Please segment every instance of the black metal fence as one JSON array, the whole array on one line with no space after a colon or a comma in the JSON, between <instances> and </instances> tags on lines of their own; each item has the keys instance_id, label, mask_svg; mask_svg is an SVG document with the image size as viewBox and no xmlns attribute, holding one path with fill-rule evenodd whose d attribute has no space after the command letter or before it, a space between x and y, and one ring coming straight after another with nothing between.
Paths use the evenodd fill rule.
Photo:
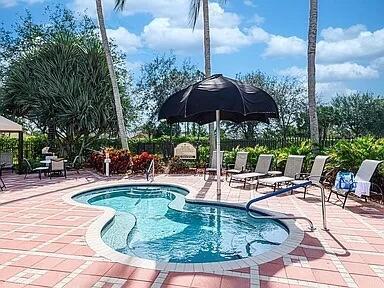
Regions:
<instances>
[{"instance_id":1,"label":"black metal fence","mask_svg":"<svg viewBox=\"0 0 384 288\"><path fill-rule=\"evenodd\" d=\"M258 145L264 146L270 149L276 149L284 147L288 147L294 145L299 145L304 141L309 140L309 137L299 136L286 137L256 138L251 140L235 139L226 139L221 141L221 146L223 150L230 150L237 147L243 148L246 147L254 147ZM133 153L138 154L145 151L155 154L159 154L166 158L169 158L173 156L173 148L178 144L168 141L156 141L151 142L130 142L130 149ZM41 156L41 150L44 146L43 143L37 142L24 142L24 157L28 159L36 159ZM18 141L6 141L4 142L0 142L0 152L11 151L13 155L16 164L18 153ZM321 148L326 148L331 146L342 140L352 141L355 138L342 138L328 137L320 140L320 144ZM208 142L204 141L198 142L197 141L190 143L196 147L208 146Z\"/></svg>"},{"instance_id":2,"label":"black metal fence","mask_svg":"<svg viewBox=\"0 0 384 288\"><path fill-rule=\"evenodd\" d=\"M292 146L293 145L299 145L305 141L311 140L307 137L299 136L291 136L293 137L269 138L256 138L251 140L235 139L226 139L221 141L221 146L223 150L227 151L237 147L243 148L248 147L254 147L258 145L266 147L270 149L275 149ZM178 144L168 141L164 141L162 142L139 142L130 144L130 148L132 152L138 154L142 152L146 151L153 154L162 154L165 158L169 158L173 156L173 148ZM328 137L320 140L320 148L327 148L332 146L341 140L351 141L356 138L342 138ZM208 146L208 142L192 142L191 144L197 147L204 146Z\"/></svg>"}]
</instances>

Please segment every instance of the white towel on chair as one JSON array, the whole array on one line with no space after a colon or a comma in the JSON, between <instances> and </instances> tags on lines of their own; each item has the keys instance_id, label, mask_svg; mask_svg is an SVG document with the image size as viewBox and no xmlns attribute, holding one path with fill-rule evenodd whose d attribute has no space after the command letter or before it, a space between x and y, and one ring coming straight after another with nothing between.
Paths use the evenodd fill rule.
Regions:
<instances>
[{"instance_id":1,"label":"white towel on chair","mask_svg":"<svg viewBox=\"0 0 384 288\"><path fill-rule=\"evenodd\" d=\"M360 197L365 196L369 196L370 194L370 189L371 183L367 181L358 181L356 182L355 195L356 195Z\"/></svg>"}]
</instances>

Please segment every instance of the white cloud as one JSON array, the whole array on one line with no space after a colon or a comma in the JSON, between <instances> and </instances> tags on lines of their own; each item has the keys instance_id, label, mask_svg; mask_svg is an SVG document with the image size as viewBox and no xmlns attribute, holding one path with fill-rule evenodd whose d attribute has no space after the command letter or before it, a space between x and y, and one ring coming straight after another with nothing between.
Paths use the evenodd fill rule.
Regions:
<instances>
[{"instance_id":1,"label":"white cloud","mask_svg":"<svg viewBox=\"0 0 384 288\"><path fill-rule=\"evenodd\" d=\"M17 5L18 1L16 0L0 0L0 6L3 7L7 8L8 7L12 7Z\"/></svg>"},{"instance_id":2,"label":"white cloud","mask_svg":"<svg viewBox=\"0 0 384 288\"><path fill-rule=\"evenodd\" d=\"M256 13L253 16L253 20L251 21L257 25L260 25L264 23L265 22L265 18Z\"/></svg>"},{"instance_id":3,"label":"white cloud","mask_svg":"<svg viewBox=\"0 0 384 288\"><path fill-rule=\"evenodd\" d=\"M188 27L189 23L189 14L190 0L143 0L139 1L126 1L125 3L124 10L116 12L126 16L140 14L148 14L155 18L168 18L173 26L182 27ZM223 8L217 3L213 2L209 4L210 11L210 21L211 27L232 27L240 24L240 17L235 13L225 12ZM74 0L70 6L76 11L81 13L86 10L89 16L96 17L95 0ZM114 9L115 0L103 0L103 7L106 15ZM199 17L197 25L201 28L202 21L202 17Z\"/></svg>"},{"instance_id":4,"label":"white cloud","mask_svg":"<svg viewBox=\"0 0 384 288\"><path fill-rule=\"evenodd\" d=\"M172 49L179 52L184 51L191 51L202 47L202 32L199 28L192 32L191 28L172 27L169 18L156 18L143 28L144 30L142 35L143 41L149 48L155 49L162 50L162 51Z\"/></svg>"},{"instance_id":5,"label":"white cloud","mask_svg":"<svg viewBox=\"0 0 384 288\"><path fill-rule=\"evenodd\" d=\"M131 43L134 42L133 49L140 47L139 42L154 50L163 51L173 50L177 53L188 53L202 49L203 36L202 29L202 16L199 17L195 30L193 32L188 22L189 4L189 0L160 0L156 1L148 0L140 1L126 1L126 5L123 14L126 15L133 15L139 13L147 13L154 17L148 24L144 26L143 31L140 36L141 41L138 40L138 36L123 30L123 27L119 27L118 31L114 30L109 30L109 36L116 39L116 41L126 51L132 51ZM231 53L237 51L242 47L250 45L255 41L253 36L245 32L240 29L241 19L236 13L227 12L216 2L209 3L210 13L211 48L213 53ZM93 0L74 0L73 7L78 11L84 11L86 8L88 14L95 17L95 5ZM107 13L113 9L114 0L106 0L104 3L104 9Z\"/></svg>"},{"instance_id":6,"label":"white cloud","mask_svg":"<svg viewBox=\"0 0 384 288\"><path fill-rule=\"evenodd\" d=\"M345 29L341 28L335 28L331 27L324 29L320 33L322 38L317 44L317 61L320 63L332 63L355 62L360 60L380 58L384 56L384 28L371 32L366 30L365 25L357 24ZM264 53L265 56L274 56L305 55L307 47L307 41L295 36L286 37L279 35L273 35L265 32L269 37L264 37L267 46Z\"/></svg>"},{"instance_id":7,"label":"white cloud","mask_svg":"<svg viewBox=\"0 0 384 288\"><path fill-rule=\"evenodd\" d=\"M305 68L301 68L296 66L293 66L291 67L277 71L279 72L277 73L283 76L287 76L297 78L303 80L303 81L306 80L307 74L306 70Z\"/></svg>"},{"instance_id":8,"label":"white cloud","mask_svg":"<svg viewBox=\"0 0 384 288\"><path fill-rule=\"evenodd\" d=\"M324 40L324 41L331 42L337 42L342 40L346 40L353 39L357 37L358 37L361 32L366 31L366 27L365 26L361 24L357 24L345 29L341 28L337 28L329 27L321 31L320 34Z\"/></svg>"},{"instance_id":9,"label":"white cloud","mask_svg":"<svg viewBox=\"0 0 384 288\"><path fill-rule=\"evenodd\" d=\"M253 2L252 0L245 0L243 1L244 5L251 7L256 7L256 6Z\"/></svg>"},{"instance_id":10,"label":"white cloud","mask_svg":"<svg viewBox=\"0 0 384 288\"><path fill-rule=\"evenodd\" d=\"M118 27L117 29L107 29L107 34L109 38L114 40L115 42L122 50L123 51L127 53L132 53L136 52L138 48L142 47L142 45L140 37L134 34L129 32L126 28L122 27Z\"/></svg>"},{"instance_id":11,"label":"white cloud","mask_svg":"<svg viewBox=\"0 0 384 288\"><path fill-rule=\"evenodd\" d=\"M212 45L214 53L221 54L236 52L241 48L252 44L252 40L249 36L245 34L238 28L223 28L219 29L214 27L211 32L212 38Z\"/></svg>"},{"instance_id":12,"label":"white cloud","mask_svg":"<svg viewBox=\"0 0 384 288\"><path fill-rule=\"evenodd\" d=\"M143 42L151 48L163 51L172 50L178 53L188 53L202 49L203 36L201 16L194 31L184 21L180 21L167 17L156 17L150 23L145 26L142 34ZM225 12L223 8L217 3L210 3L210 21L211 47L213 53L220 54L236 52L241 48L252 44L253 38L248 34L240 30L240 19L238 15L234 13ZM184 18L188 17L186 14Z\"/></svg>"},{"instance_id":13,"label":"white cloud","mask_svg":"<svg viewBox=\"0 0 384 288\"><path fill-rule=\"evenodd\" d=\"M269 41L270 37L270 34L263 29L255 26L250 29L249 30L249 34L252 38L253 42L258 43L262 42L266 42Z\"/></svg>"},{"instance_id":14,"label":"white cloud","mask_svg":"<svg viewBox=\"0 0 384 288\"><path fill-rule=\"evenodd\" d=\"M325 82L321 83L316 83L316 93L319 98L326 101L329 100L339 94L344 95L352 94L353 93L357 92L356 90L348 88L343 82Z\"/></svg>"},{"instance_id":15,"label":"white cloud","mask_svg":"<svg viewBox=\"0 0 384 288\"><path fill-rule=\"evenodd\" d=\"M333 34L328 31L326 34L326 38L318 42L317 48L319 61L326 62L334 62L351 61L363 58L372 58L384 56L384 28L373 32L363 30L354 28L352 33L349 27L348 29ZM342 36L339 41L335 39L337 33L341 34ZM326 39L332 39L332 41L327 41ZM327 34L332 34L332 36L328 35Z\"/></svg>"},{"instance_id":16,"label":"white cloud","mask_svg":"<svg viewBox=\"0 0 384 288\"><path fill-rule=\"evenodd\" d=\"M372 79L380 77L378 71L370 67L366 67L355 63L351 63L347 62L348 63L335 64L323 65L319 64L317 66L319 81L332 81L345 80L368 79Z\"/></svg>"},{"instance_id":17,"label":"white cloud","mask_svg":"<svg viewBox=\"0 0 384 288\"><path fill-rule=\"evenodd\" d=\"M75 11L79 13L85 13L90 16L92 17L96 17L96 5L95 1L91 0L72 0L74 1L67 5ZM107 14L114 9L114 0L104 0L103 2L102 0L103 10L104 14Z\"/></svg>"},{"instance_id":18,"label":"white cloud","mask_svg":"<svg viewBox=\"0 0 384 288\"><path fill-rule=\"evenodd\" d=\"M36 3L40 3L45 1L43 0L0 0L0 7L3 7L7 8L15 6L19 4L23 4L32 5Z\"/></svg>"},{"instance_id":19,"label":"white cloud","mask_svg":"<svg viewBox=\"0 0 384 288\"><path fill-rule=\"evenodd\" d=\"M295 36L287 37L282 36L278 35L271 35L267 43L267 47L264 53L264 56L275 56L298 55L305 55L306 47L306 42L303 40Z\"/></svg>"},{"instance_id":20,"label":"white cloud","mask_svg":"<svg viewBox=\"0 0 384 288\"><path fill-rule=\"evenodd\" d=\"M336 64L332 64L324 65L320 64L316 65L316 78L318 82L334 82L351 80L366 79L374 79L379 77L379 72L371 67L367 66L367 67L354 63L345 62L347 63ZM306 79L307 73L306 68L301 68L294 66L289 68L279 71L279 74L286 76L290 76L295 77L302 79Z\"/></svg>"},{"instance_id":21,"label":"white cloud","mask_svg":"<svg viewBox=\"0 0 384 288\"><path fill-rule=\"evenodd\" d=\"M384 70L384 56L373 60L370 64L370 67L374 68L372 69L380 70Z\"/></svg>"}]
</instances>

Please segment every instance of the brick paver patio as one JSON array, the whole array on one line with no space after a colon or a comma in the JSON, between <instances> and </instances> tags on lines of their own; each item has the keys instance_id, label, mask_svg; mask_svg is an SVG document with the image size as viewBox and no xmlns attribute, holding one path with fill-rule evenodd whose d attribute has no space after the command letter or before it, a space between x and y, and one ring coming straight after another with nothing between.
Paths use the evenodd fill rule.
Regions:
<instances>
[{"instance_id":1,"label":"brick paver patio","mask_svg":"<svg viewBox=\"0 0 384 288\"><path fill-rule=\"evenodd\" d=\"M318 229L314 232L306 232L303 241L295 250L279 259L257 266L230 271L218 271L214 273L188 273L170 272L139 268L112 262L95 253L85 242L85 236L88 226L103 212L92 208L85 208L65 203L62 197L75 189L93 187L106 183L138 181L133 179L115 178L106 179L88 171L83 171L79 174L71 173L67 179L59 178L38 180L37 175L30 175L25 181L23 175L9 174L2 175L8 188L0 194L0 287L157 287L177 288L194 287L198 288L253 287L384 287L384 208L379 205L351 199L344 210L333 202L327 203L328 225L331 230L327 232L321 229L321 213L319 192L314 189L310 190L306 199L302 199L301 193L272 198L259 203L258 207L300 216L308 216ZM215 183L210 181L205 182L201 176L178 176L158 175L155 182L177 183L193 187L197 192L195 198L216 200ZM230 188L225 181L220 201L244 202L260 193L250 189L242 190L240 184ZM306 222L300 223L305 230ZM269 190L260 188L261 193Z\"/></svg>"}]
</instances>

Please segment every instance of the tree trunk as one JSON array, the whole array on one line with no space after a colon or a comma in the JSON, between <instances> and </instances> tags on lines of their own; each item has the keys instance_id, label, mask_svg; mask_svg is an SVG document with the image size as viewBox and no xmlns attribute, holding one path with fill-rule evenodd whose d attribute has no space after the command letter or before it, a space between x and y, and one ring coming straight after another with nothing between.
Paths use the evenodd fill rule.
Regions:
<instances>
[{"instance_id":1,"label":"tree trunk","mask_svg":"<svg viewBox=\"0 0 384 288\"><path fill-rule=\"evenodd\" d=\"M112 85L114 100L117 119L119 135L121 143L123 149L129 149L127 139L124 121L123 113L120 96L117 80L114 68L110 49L106 31L101 0L96 0L96 5L99 25L102 43L106 56L107 63Z\"/></svg>"},{"instance_id":2,"label":"tree trunk","mask_svg":"<svg viewBox=\"0 0 384 288\"><path fill-rule=\"evenodd\" d=\"M315 73L315 61L316 47L317 29L318 7L318 0L310 0L309 26L308 35L308 68L308 95L309 115L310 133L311 139L315 144L319 144L319 132L317 115L316 104L316 92L315 88L316 84Z\"/></svg>"},{"instance_id":3,"label":"tree trunk","mask_svg":"<svg viewBox=\"0 0 384 288\"><path fill-rule=\"evenodd\" d=\"M56 128L52 121L48 125L48 146L52 149L50 150L54 150L55 146L55 142Z\"/></svg>"},{"instance_id":4,"label":"tree trunk","mask_svg":"<svg viewBox=\"0 0 384 288\"><path fill-rule=\"evenodd\" d=\"M205 73L205 77L210 77L211 75L211 62L210 41L209 19L209 5L208 0L202 0L203 8L203 20L204 42L204 53ZM214 123L210 123L209 126L209 134L210 151L211 155L215 149Z\"/></svg>"}]
</instances>

